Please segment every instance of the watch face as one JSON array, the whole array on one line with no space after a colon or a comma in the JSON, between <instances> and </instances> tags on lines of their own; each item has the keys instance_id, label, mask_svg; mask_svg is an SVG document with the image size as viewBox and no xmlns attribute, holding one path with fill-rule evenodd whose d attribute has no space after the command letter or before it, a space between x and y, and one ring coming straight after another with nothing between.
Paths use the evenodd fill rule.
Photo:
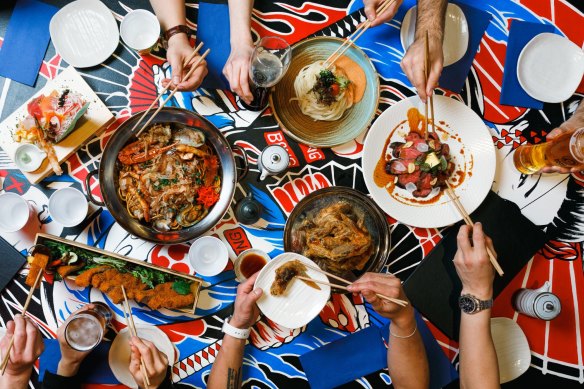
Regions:
<instances>
[{"instance_id":1,"label":"watch face","mask_svg":"<svg viewBox=\"0 0 584 389\"><path fill-rule=\"evenodd\" d=\"M459 306L461 310L465 313L471 313L475 311L477 307L476 301L473 299L467 296L461 296L459 300Z\"/></svg>"}]
</instances>

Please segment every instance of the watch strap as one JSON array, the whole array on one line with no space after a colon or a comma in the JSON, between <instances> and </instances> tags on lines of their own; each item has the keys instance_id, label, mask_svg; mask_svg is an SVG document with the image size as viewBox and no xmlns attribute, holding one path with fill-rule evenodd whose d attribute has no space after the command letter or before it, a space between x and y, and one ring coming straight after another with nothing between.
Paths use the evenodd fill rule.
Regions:
<instances>
[{"instance_id":1,"label":"watch strap","mask_svg":"<svg viewBox=\"0 0 584 389\"><path fill-rule=\"evenodd\" d=\"M244 340L249 338L250 333L252 329L242 329L235 327L230 324L229 323L230 318L231 320L231 316L224 321L222 329L222 332L235 338Z\"/></svg>"},{"instance_id":2,"label":"watch strap","mask_svg":"<svg viewBox=\"0 0 584 389\"><path fill-rule=\"evenodd\" d=\"M459 305L462 311L468 314L474 314L479 312L483 310L492 308L493 304L493 298L486 300L481 300L475 296L471 294L464 294L459 297ZM470 299L474 304L474 309L471 311L464 309L461 303L462 299Z\"/></svg>"},{"instance_id":3,"label":"watch strap","mask_svg":"<svg viewBox=\"0 0 584 389\"><path fill-rule=\"evenodd\" d=\"M185 33L188 37L190 30L186 25L178 25L169 29L164 33L164 37L167 42L172 36L173 36L180 33Z\"/></svg>"}]
</instances>

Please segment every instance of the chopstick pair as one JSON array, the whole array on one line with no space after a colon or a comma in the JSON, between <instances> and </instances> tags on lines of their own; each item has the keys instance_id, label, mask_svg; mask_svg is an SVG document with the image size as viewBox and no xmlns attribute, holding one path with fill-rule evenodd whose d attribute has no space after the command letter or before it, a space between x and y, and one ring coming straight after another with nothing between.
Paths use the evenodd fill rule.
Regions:
<instances>
[{"instance_id":1,"label":"chopstick pair","mask_svg":"<svg viewBox=\"0 0 584 389\"><path fill-rule=\"evenodd\" d=\"M316 267L305 263L305 266L311 269L319 272L344 283L348 285L352 284L352 282ZM326 285L340 289L344 290L348 290L348 287L315 279L301 276L296 276L296 278L306 281L310 281L324 285ZM403 307L407 306L409 304L407 301L391 297L376 293L376 296L387 301L394 303Z\"/></svg>"},{"instance_id":2,"label":"chopstick pair","mask_svg":"<svg viewBox=\"0 0 584 389\"><path fill-rule=\"evenodd\" d=\"M136 137L140 135L143 130L150 124L153 119L173 96L178 90L178 85L175 85L168 97L161 102L156 110L150 117L147 121L136 134ZM162 97L168 90L172 84L170 81L168 84L151 104L148 108L141 116L134 126L132 127L131 132L135 130L154 106ZM185 77L185 79L189 78L193 73L200 63L206 58L210 51L208 48L203 54L190 68ZM184 66L187 66L189 63L196 55L203 45L202 41L185 60Z\"/></svg>"},{"instance_id":3,"label":"chopstick pair","mask_svg":"<svg viewBox=\"0 0 584 389\"><path fill-rule=\"evenodd\" d=\"M131 334L134 337L138 337L138 336L134 321L127 297L124 286L122 284L121 287L124 299L122 306L123 307L125 320L127 324ZM144 381L146 385L146 389L150 388L150 382L147 371L146 367L145 362L142 356L140 356L140 366L142 374L144 378Z\"/></svg>"},{"instance_id":4,"label":"chopstick pair","mask_svg":"<svg viewBox=\"0 0 584 389\"><path fill-rule=\"evenodd\" d=\"M340 46L325 60L324 65L324 69L329 69L332 64L342 56L350 47L371 25L371 21L367 19L367 21L361 24ZM396 0L386 0L376 11L376 15L380 15L388 9Z\"/></svg>"},{"instance_id":5,"label":"chopstick pair","mask_svg":"<svg viewBox=\"0 0 584 389\"><path fill-rule=\"evenodd\" d=\"M426 119L425 124L425 139L428 140L428 126L429 122L428 117L428 99L430 103L430 109L432 124L432 131L435 132L434 112L434 108L433 99L434 90L431 91L433 92L429 95L425 104L425 115ZM430 63L429 58L429 41L428 32L426 29L425 39L424 62L425 85L427 86L428 82L429 74Z\"/></svg>"},{"instance_id":6,"label":"chopstick pair","mask_svg":"<svg viewBox=\"0 0 584 389\"><path fill-rule=\"evenodd\" d=\"M44 269L41 269L38 274L33 285L29 291L27 298L23 307L22 316L25 317L28 308L33 296L35 290L44 272ZM10 353L12 348L14 344L14 334L11 338L6 354L0 366L1 371L0 375L4 375L6 369L10 358Z\"/></svg>"}]
</instances>

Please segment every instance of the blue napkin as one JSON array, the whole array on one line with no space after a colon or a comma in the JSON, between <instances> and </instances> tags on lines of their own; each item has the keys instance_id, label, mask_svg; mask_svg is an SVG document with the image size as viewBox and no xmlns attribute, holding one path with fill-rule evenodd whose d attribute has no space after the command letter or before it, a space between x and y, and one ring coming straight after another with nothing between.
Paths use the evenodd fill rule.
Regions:
<instances>
[{"instance_id":1,"label":"blue napkin","mask_svg":"<svg viewBox=\"0 0 584 389\"><path fill-rule=\"evenodd\" d=\"M439 85L456 93L460 92L464 85L476 54L485 31L489 25L492 17L489 13L459 2L453 2L461 8L466 17L469 31L469 41L468 48L464 56L460 60L455 63L443 68L442 74L439 80Z\"/></svg>"},{"instance_id":2,"label":"blue napkin","mask_svg":"<svg viewBox=\"0 0 584 389\"><path fill-rule=\"evenodd\" d=\"M206 57L208 73L202 84L202 88L215 89L228 89L228 83L222 74L223 68L229 56L231 48L230 43L229 11L227 4L211 3L200 1L198 14L197 41L206 43L202 50L211 49L210 54Z\"/></svg>"},{"instance_id":3,"label":"blue napkin","mask_svg":"<svg viewBox=\"0 0 584 389\"><path fill-rule=\"evenodd\" d=\"M0 75L30 86L34 86L41 65L50 39L49 24L52 17L58 10L58 8L36 0L18 0L11 16L0 52Z\"/></svg>"},{"instance_id":4,"label":"blue napkin","mask_svg":"<svg viewBox=\"0 0 584 389\"><path fill-rule=\"evenodd\" d=\"M374 324L369 327L300 356L300 361L306 374L309 383L312 389L324 389L333 388L379 370L387 368L387 351L384 341L388 334L389 320L378 317L382 322L383 327L381 329ZM418 329L423 339L430 368L430 388L440 388L457 378L458 374L445 355L420 316L416 314Z\"/></svg>"},{"instance_id":5,"label":"blue napkin","mask_svg":"<svg viewBox=\"0 0 584 389\"><path fill-rule=\"evenodd\" d=\"M85 358L80 367L78 375L83 377L82 382L86 383L101 384L120 384L113 374L109 366L109 359L108 355L111 346L111 342L102 342ZM53 373L56 373L61 354L58 340L54 339L44 339L45 348L43 353L40 357L39 368L39 381L42 381L47 370Z\"/></svg>"},{"instance_id":6,"label":"blue napkin","mask_svg":"<svg viewBox=\"0 0 584 389\"><path fill-rule=\"evenodd\" d=\"M517 20L512 20L508 39L500 101L501 104L506 105L517 106L536 109L543 109L543 102L533 98L526 93L521 86L517 78L517 65L519 56L521 52L526 45L532 38L541 33L554 31L554 26L545 24L525 22Z\"/></svg>"}]
</instances>

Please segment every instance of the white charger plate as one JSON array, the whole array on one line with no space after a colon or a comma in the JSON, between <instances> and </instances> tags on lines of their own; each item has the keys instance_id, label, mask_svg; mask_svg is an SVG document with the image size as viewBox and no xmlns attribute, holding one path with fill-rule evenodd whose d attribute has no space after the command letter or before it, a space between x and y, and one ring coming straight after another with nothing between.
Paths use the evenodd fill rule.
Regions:
<instances>
[{"instance_id":1,"label":"white charger plate","mask_svg":"<svg viewBox=\"0 0 584 389\"><path fill-rule=\"evenodd\" d=\"M100 0L77 0L65 6L52 17L49 27L51 38L56 50L68 64L78 68L84 68L98 65L110 57L117 47L119 42L119 33L117 24L111 11Z\"/></svg>"},{"instance_id":2,"label":"white charger plate","mask_svg":"<svg viewBox=\"0 0 584 389\"><path fill-rule=\"evenodd\" d=\"M138 387L130 372L129 367L131 351L129 343L131 337L128 326L120 331L112 343L109 353L109 365L115 377L122 384L134 389ZM137 334L140 338L151 342L162 352L167 356L169 366L171 366L176 362L175 353L175 347L166 334L155 326L150 326L136 325Z\"/></svg>"},{"instance_id":3,"label":"white charger plate","mask_svg":"<svg viewBox=\"0 0 584 389\"><path fill-rule=\"evenodd\" d=\"M284 295L280 296L271 296L270 288L275 278L275 270L285 263L297 259L307 264L318 267L313 261L299 254L293 253L283 253L272 259L260 272L256 280L254 288L261 288L264 292L257 304L264 315L281 326L291 329L300 328L307 324L321 312L329 299L331 290L327 285L318 284L320 290L311 287L301 280L293 280L288 287ZM329 282L326 275L314 270L307 268L308 277L318 280Z\"/></svg>"},{"instance_id":4,"label":"white charger plate","mask_svg":"<svg viewBox=\"0 0 584 389\"><path fill-rule=\"evenodd\" d=\"M533 38L522 50L519 57L517 67L517 78L524 91L535 99L549 103L559 103L564 101L574 94L584 75L584 52L575 44L565 37L552 33L541 33Z\"/></svg>"},{"instance_id":5,"label":"white charger plate","mask_svg":"<svg viewBox=\"0 0 584 389\"><path fill-rule=\"evenodd\" d=\"M447 7L446 14L443 46L444 62L444 66L448 66L460 60L465 54L468 48L469 38L469 32L467 20L461 8L455 4L449 3ZM400 33L400 39L405 51L408 47L414 42L417 13L417 5L408 10L402 22Z\"/></svg>"},{"instance_id":6,"label":"white charger plate","mask_svg":"<svg viewBox=\"0 0 584 389\"><path fill-rule=\"evenodd\" d=\"M500 381L501 384L508 382L517 378L527 371L530 365L531 359L531 354L528 342L524 333L518 324L509 318L499 317L491 319L491 324L490 329L498 361Z\"/></svg>"},{"instance_id":7,"label":"white charger plate","mask_svg":"<svg viewBox=\"0 0 584 389\"><path fill-rule=\"evenodd\" d=\"M458 166L464 164L472 174L466 176L461 185L453 189L467 212L471 213L483 202L492 185L496 168L496 155L490 132L480 117L469 107L454 99L436 95L434 99L435 114L437 123L444 121L460 142L451 137L443 142L450 146L450 154ZM384 111L373 124L365 140L362 161L362 167L366 185L374 201L388 214L401 222L411 226L430 228L444 227L460 221L462 218L446 194L442 194L436 202L429 204L406 204L393 198L386 189L375 184L373 176L376 165L381 156L390 131L401 124L406 132L410 129L403 123L407 118L407 111L412 107L419 107L420 99L416 96L401 101ZM403 137L399 136L396 131L391 141L403 141ZM407 195L406 191L396 187L396 191ZM464 148L464 156L460 152L462 144Z\"/></svg>"}]
</instances>

